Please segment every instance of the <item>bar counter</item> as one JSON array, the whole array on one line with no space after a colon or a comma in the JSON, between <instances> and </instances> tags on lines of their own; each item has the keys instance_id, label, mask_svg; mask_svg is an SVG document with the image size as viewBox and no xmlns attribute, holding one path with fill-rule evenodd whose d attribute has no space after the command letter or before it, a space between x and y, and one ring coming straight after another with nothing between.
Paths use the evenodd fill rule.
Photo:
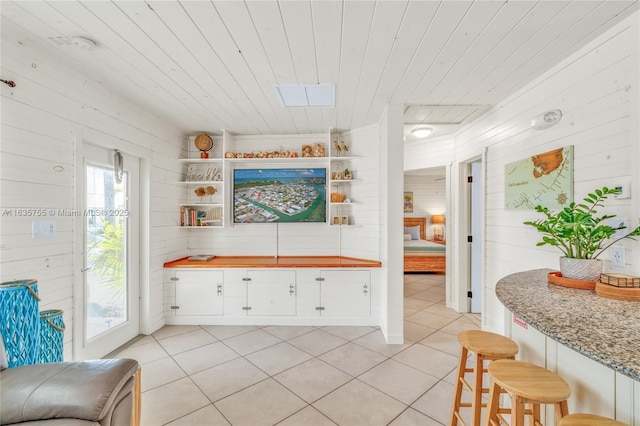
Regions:
<instances>
[{"instance_id":1,"label":"bar counter","mask_svg":"<svg viewBox=\"0 0 640 426\"><path fill-rule=\"evenodd\" d=\"M620 301L599 296L593 291L556 286L547 282L547 275L552 269L540 269L512 274L499 280L496 286L496 295L507 309L550 338L598 362L635 380L640 382L640 302Z\"/></svg>"}]
</instances>

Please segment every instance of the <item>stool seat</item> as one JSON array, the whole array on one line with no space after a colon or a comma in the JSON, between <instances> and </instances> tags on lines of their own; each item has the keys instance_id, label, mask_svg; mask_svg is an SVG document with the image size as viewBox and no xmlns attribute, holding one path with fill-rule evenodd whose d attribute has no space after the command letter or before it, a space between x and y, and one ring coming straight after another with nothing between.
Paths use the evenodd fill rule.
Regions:
<instances>
[{"instance_id":1,"label":"stool seat","mask_svg":"<svg viewBox=\"0 0 640 426\"><path fill-rule=\"evenodd\" d=\"M472 352L478 353L483 355L485 360L507 359L516 355L519 349L517 344L512 340L504 336L494 333L477 330L469 330L458 333L458 339L460 344Z\"/></svg>"},{"instance_id":2,"label":"stool seat","mask_svg":"<svg viewBox=\"0 0 640 426\"><path fill-rule=\"evenodd\" d=\"M546 369L539 366L521 361L511 360L499 360L490 364L488 368L489 373L493 380L503 389L511 394L515 394L528 401L549 404L564 401L568 399L571 391L569 385L560 377L554 373Z\"/></svg>"},{"instance_id":3,"label":"stool seat","mask_svg":"<svg viewBox=\"0 0 640 426\"><path fill-rule=\"evenodd\" d=\"M560 420L559 426L627 426L626 424L612 419L596 415L588 414L571 414L564 417Z\"/></svg>"}]
</instances>

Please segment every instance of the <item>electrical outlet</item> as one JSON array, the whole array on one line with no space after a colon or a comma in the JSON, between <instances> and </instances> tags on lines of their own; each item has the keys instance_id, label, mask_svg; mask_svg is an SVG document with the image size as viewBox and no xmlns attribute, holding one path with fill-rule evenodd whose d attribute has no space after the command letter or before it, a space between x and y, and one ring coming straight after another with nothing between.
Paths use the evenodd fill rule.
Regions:
<instances>
[{"instance_id":1,"label":"electrical outlet","mask_svg":"<svg viewBox=\"0 0 640 426\"><path fill-rule=\"evenodd\" d=\"M616 245L611 247L611 255L612 265L618 267L624 267L625 265L625 250L624 246L620 245Z\"/></svg>"},{"instance_id":2,"label":"electrical outlet","mask_svg":"<svg viewBox=\"0 0 640 426\"><path fill-rule=\"evenodd\" d=\"M32 238L34 239L51 238L56 236L56 221L32 221Z\"/></svg>"}]
</instances>

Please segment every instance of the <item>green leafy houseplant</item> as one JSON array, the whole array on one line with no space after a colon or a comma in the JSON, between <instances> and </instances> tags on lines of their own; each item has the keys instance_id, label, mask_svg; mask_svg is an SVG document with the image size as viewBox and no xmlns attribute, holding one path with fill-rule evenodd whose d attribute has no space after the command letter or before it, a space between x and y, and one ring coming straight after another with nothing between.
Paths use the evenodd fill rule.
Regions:
<instances>
[{"instance_id":1,"label":"green leafy houseplant","mask_svg":"<svg viewBox=\"0 0 640 426\"><path fill-rule=\"evenodd\" d=\"M536 246L550 245L558 248L566 258L575 259L597 259L600 254L609 247L622 239L640 236L640 226L636 228L623 237L610 241L611 237L615 232L627 228L623 225L613 227L606 224L607 220L615 217L615 215L598 215L596 208L604 207L604 202L609 196L618 194L618 190L605 187L596 190L583 199L583 203L573 203L558 212L553 212L549 208L538 205L534 208L538 213L542 213L545 217L537 220L524 222L524 224L535 227L538 232L542 233L542 241L538 242Z\"/></svg>"}]
</instances>

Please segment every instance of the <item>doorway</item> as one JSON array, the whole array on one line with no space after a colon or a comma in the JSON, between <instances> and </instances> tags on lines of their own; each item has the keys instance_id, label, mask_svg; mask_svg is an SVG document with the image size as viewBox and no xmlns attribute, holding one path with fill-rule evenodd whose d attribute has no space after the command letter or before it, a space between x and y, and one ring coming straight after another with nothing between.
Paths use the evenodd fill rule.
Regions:
<instances>
[{"instance_id":1,"label":"doorway","mask_svg":"<svg viewBox=\"0 0 640 426\"><path fill-rule=\"evenodd\" d=\"M483 258L482 243L484 239L483 230L483 181L482 164L479 160L469 164L470 172L471 184L469 208L471 245L470 250L470 276L469 276L471 296L470 313L481 313L482 307L482 270Z\"/></svg>"},{"instance_id":2,"label":"doorway","mask_svg":"<svg viewBox=\"0 0 640 426\"><path fill-rule=\"evenodd\" d=\"M82 150L77 198L81 207L77 228L81 245L81 274L76 284L74 326L74 359L100 358L140 334L139 333L139 158L129 155L123 155L120 162L114 151L86 143ZM119 163L123 166L118 170L114 170L114 163Z\"/></svg>"}]
</instances>

